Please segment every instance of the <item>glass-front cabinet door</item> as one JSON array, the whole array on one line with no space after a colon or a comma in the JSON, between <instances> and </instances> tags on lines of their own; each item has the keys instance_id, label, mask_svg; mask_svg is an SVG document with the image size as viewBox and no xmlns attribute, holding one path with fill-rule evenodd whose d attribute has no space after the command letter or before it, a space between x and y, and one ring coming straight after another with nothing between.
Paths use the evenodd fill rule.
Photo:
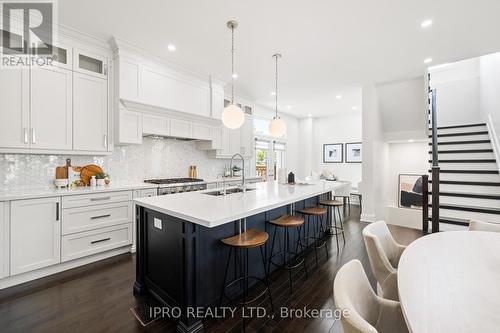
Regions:
<instances>
[{"instance_id":1,"label":"glass-front cabinet door","mask_svg":"<svg viewBox=\"0 0 500 333\"><path fill-rule=\"evenodd\" d=\"M74 71L103 78L107 78L108 74L108 64L106 58L80 49L75 49L74 54Z\"/></svg>"}]
</instances>

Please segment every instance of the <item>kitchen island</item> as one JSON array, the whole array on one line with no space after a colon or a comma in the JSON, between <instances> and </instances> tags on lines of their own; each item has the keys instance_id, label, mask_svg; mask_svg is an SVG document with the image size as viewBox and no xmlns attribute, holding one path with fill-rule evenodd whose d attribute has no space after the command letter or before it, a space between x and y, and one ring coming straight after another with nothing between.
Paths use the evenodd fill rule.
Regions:
<instances>
[{"instance_id":1,"label":"kitchen island","mask_svg":"<svg viewBox=\"0 0 500 333\"><path fill-rule=\"evenodd\" d=\"M217 190L196 191L165 196L137 199L137 267L134 291L137 295L150 295L162 306L179 309L182 313L179 319L178 330L185 332L196 332L203 329L202 319L190 315L188 309L214 307L218 305L223 280L228 249L221 244L220 240L237 234L248 227L269 232L273 230L267 222L293 210L317 205L321 198L328 198L335 189L345 186L345 183L319 180L313 184L283 185L273 182L255 184L245 192L232 192L224 196ZM249 269L252 276L263 277L264 273L259 251L249 251ZM229 271L236 275L238 265L232 262ZM264 250L266 259L270 252L270 242L267 242Z\"/></svg>"}]
</instances>

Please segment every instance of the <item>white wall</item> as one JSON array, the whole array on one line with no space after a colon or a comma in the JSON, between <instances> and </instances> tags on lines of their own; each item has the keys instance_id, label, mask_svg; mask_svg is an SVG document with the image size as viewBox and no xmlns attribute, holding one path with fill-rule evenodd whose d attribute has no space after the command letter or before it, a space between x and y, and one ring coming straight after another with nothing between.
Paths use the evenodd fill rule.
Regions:
<instances>
[{"instance_id":1,"label":"white wall","mask_svg":"<svg viewBox=\"0 0 500 333\"><path fill-rule=\"evenodd\" d=\"M481 122L483 119L480 109L480 65L478 57L473 59L467 60L435 67L428 69L431 75L430 88L436 89L437 103L437 126L456 125Z\"/></svg>"},{"instance_id":2,"label":"white wall","mask_svg":"<svg viewBox=\"0 0 500 333\"><path fill-rule=\"evenodd\" d=\"M313 123L312 156L312 170L319 173L326 169L333 171L336 177L342 180L347 180L351 181L353 186L357 186L358 182L360 182L362 177L362 163L346 163L345 158L345 143L362 141L362 112L359 110L355 111L353 110L330 117L314 118ZM343 163L323 163L323 144L329 144L332 143L344 143Z\"/></svg>"},{"instance_id":3,"label":"white wall","mask_svg":"<svg viewBox=\"0 0 500 333\"><path fill-rule=\"evenodd\" d=\"M411 138L415 140L427 138L428 119L427 114L428 107L426 89L427 83L423 76L412 79L376 85L379 108L382 118L385 141L391 141L404 140Z\"/></svg>"},{"instance_id":4,"label":"white wall","mask_svg":"<svg viewBox=\"0 0 500 333\"><path fill-rule=\"evenodd\" d=\"M313 162L312 164L313 153L312 155L313 135L313 118L303 118L299 120L299 126L298 145L300 154L299 159L298 171L296 176L303 179L305 177L311 175L312 168Z\"/></svg>"},{"instance_id":5,"label":"white wall","mask_svg":"<svg viewBox=\"0 0 500 333\"><path fill-rule=\"evenodd\" d=\"M414 228L421 228L422 222L422 215L420 210L398 207L398 183L400 174L412 174L421 175L428 174L429 165L427 161L429 156L428 153L429 148L427 140L422 142L406 143L390 143L388 147L388 159L391 163L388 163L388 196L386 220L389 223Z\"/></svg>"}]
</instances>

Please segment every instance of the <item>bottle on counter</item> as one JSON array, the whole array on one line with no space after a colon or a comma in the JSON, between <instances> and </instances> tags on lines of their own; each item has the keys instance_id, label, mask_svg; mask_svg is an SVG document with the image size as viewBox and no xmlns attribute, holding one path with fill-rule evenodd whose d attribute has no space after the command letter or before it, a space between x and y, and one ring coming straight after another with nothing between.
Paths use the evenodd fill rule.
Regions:
<instances>
[{"instance_id":1,"label":"bottle on counter","mask_svg":"<svg viewBox=\"0 0 500 333\"><path fill-rule=\"evenodd\" d=\"M92 187L96 187L97 185L97 181L95 175L93 176L91 176L90 182L90 186Z\"/></svg>"}]
</instances>

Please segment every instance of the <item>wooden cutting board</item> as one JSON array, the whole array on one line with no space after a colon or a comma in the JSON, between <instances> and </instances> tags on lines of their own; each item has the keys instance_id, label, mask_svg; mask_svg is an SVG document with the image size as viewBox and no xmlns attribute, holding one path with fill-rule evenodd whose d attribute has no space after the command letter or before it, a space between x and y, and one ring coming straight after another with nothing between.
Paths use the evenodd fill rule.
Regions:
<instances>
[{"instance_id":1,"label":"wooden cutting board","mask_svg":"<svg viewBox=\"0 0 500 333\"><path fill-rule=\"evenodd\" d=\"M103 172L102 168L97 165L92 164L90 165L84 166L81 170L80 177L82 181L83 181L85 185L90 185L90 181L91 177Z\"/></svg>"},{"instance_id":2,"label":"wooden cutting board","mask_svg":"<svg viewBox=\"0 0 500 333\"><path fill-rule=\"evenodd\" d=\"M56 179L68 179L68 170L66 166L61 166L63 167L56 167Z\"/></svg>"}]
</instances>

